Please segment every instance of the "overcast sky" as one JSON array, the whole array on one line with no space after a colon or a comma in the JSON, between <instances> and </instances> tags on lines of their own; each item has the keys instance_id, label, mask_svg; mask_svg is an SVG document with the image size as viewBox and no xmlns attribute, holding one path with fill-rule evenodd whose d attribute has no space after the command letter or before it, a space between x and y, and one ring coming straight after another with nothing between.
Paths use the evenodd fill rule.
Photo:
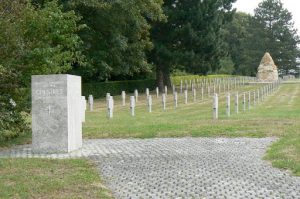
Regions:
<instances>
[{"instance_id":1,"label":"overcast sky","mask_svg":"<svg viewBox=\"0 0 300 199\"><path fill-rule=\"evenodd\" d=\"M298 30L298 34L300 34L300 0L281 0L283 4L283 6L291 12L293 16L293 21L295 22L295 26ZM238 11L241 11L246 12L252 14L254 13L254 10L262 0L237 0L237 1L234 5L235 9L236 7Z\"/></svg>"}]
</instances>

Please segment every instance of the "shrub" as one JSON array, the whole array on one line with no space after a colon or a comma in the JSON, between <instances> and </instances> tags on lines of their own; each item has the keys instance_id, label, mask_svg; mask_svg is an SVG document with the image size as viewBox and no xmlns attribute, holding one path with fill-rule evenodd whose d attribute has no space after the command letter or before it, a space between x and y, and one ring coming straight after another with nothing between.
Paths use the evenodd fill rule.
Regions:
<instances>
[{"instance_id":1,"label":"shrub","mask_svg":"<svg viewBox=\"0 0 300 199\"><path fill-rule=\"evenodd\" d=\"M211 79L216 78L221 78L232 77L232 75L223 75L219 74L221 75L210 75L206 76L194 75L175 76L171 77L171 81L173 85L179 86L181 80L185 81L185 80L187 81L199 79L201 79L199 80L207 78Z\"/></svg>"},{"instance_id":2,"label":"shrub","mask_svg":"<svg viewBox=\"0 0 300 199\"><path fill-rule=\"evenodd\" d=\"M28 101L24 99L29 95L26 95L29 89L18 89L18 78L16 78L15 74L11 71L5 68L0 65L0 124L0 140L6 140L17 137L19 134L24 132L28 130L28 125L25 120L23 116L24 112L28 106Z\"/></svg>"},{"instance_id":3,"label":"shrub","mask_svg":"<svg viewBox=\"0 0 300 199\"><path fill-rule=\"evenodd\" d=\"M138 91L143 91L147 88L151 89L152 91L155 87L155 80L153 79L148 79L144 80L140 80L120 81L107 82L93 83L87 83L82 85L82 94L87 97L87 96L91 94L92 96L93 94L94 98L106 97L106 93L110 93L112 95L120 95L122 91L131 92L132 92L136 89L140 90Z\"/></svg>"},{"instance_id":4,"label":"shrub","mask_svg":"<svg viewBox=\"0 0 300 199\"><path fill-rule=\"evenodd\" d=\"M2 93L1 92L0 99L0 141L3 140L8 140L17 137L22 133L26 132L28 130L28 126L23 116L21 111L18 109L16 104L9 95Z\"/></svg>"}]
</instances>

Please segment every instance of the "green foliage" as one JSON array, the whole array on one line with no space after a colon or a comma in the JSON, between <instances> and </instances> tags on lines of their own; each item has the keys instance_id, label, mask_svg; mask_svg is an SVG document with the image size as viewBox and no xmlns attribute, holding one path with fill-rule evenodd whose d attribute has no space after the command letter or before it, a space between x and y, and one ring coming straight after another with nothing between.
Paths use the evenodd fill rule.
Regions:
<instances>
[{"instance_id":1,"label":"green foliage","mask_svg":"<svg viewBox=\"0 0 300 199\"><path fill-rule=\"evenodd\" d=\"M299 55L299 51L296 44L299 44L299 36L297 35L297 31L294 27L294 23L292 20L292 14L288 10L283 7L281 0L265 0L260 3L258 7L255 11L255 19L258 23L264 27L264 31L265 35L264 39L265 41L265 47L266 51L270 52L273 57L276 64L286 73L291 69L296 69L297 64L296 59Z\"/></svg>"},{"instance_id":2,"label":"green foliage","mask_svg":"<svg viewBox=\"0 0 300 199\"><path fill-rule=\"evenodd\" d=\"M206 79L223 78L227 78L232 76L224 74L219 74L217 75L210 75L206 76L198 75L186 75L176 76L172 76L171 79L172 84L177 85L175 86L180 86L181 80L186 81L195 80L199 79L200 80Z\"/></svg>"},{"instance_id":3,"label":"green foliage","mask_svg":"<svg viewBox=\"0 0 300 199\"><path fill-rule=\"evenodd\" d=\"M256 27L253 20L254 20L252 16L248 14L239 12L234 14L232 22L227 24L224 29L223 32L228 51L231 58L234 64L235 72L236 74L251 75L255 75L260 60L264 52L262 41L256 38L260 30L262 30L261 27Z\"/></svg>"},{"instance_id":4,"label":"green foliage","mask_svg":"<svg viewBox=\"0 0 300 199\"><path fill-rule=\"evenodd\" d=\"M28 126L23 116L22 111L22 106L17 102L13 100L13 96L16 96L16 89L13 88L10 82L13 82L14 77L13 73L10 72L0 65L0 114L0 141L4 140L8 140L16 137L20 134L25 132L28 130Z\"/></svg>"},{"instance_id":5,"label":"green foliage","mask_svg":"<svg viewBox=\"0 0 300 199\"><path fill-rule=\"evenodd\" d=\"M146 79L148 80L141 80L121 81L106 82L100 83L89 83L83 84L82 88L84 97L85 96L87 96L91 94L96 98L106 97L106 93L110 93L112 95L120 95L122 91L131 92L133 92L136 88L140 92L144 92L146 88L148 88L152 91L155 87L155 80L151 79Z\"/></svg>"},{"instance_id":6,"label":"green foliage","mask_svg":"<svg viewBox=\"0 0 300 199\"><path fill-rule=\"evenodd\" d=\"M43 74L60 73L65 72L70 69L72 64L82 62L83 58L80 51L81 40L76 33L84 27L77 24L80 19L73 11L67 12L63 12L62 7L58 5L56 0L48 2L42 7L35 7L26 1L18 0L3 0L0 6L0 44L0 62L3 66L11 69L19 77L21 85L28 86L30 82L31 75L36 74Z\"/></svg>"},{"instance_id":7,"label":"green foliage","mask_svg":"<svg viewBox=\"0 0 300 199\"><path fill-rule=\"evenodd\" d=\"M226 57L220 60L220 69L216 72L219 74L233 74L234 70L234 64L231 58L232 57Z\"/></svg>"},{"instance_id":8,"label":"green foliage","mask_svg":"<svg viewBox=\"0 0 300 199\"><path fill-rule=\"evenodd\" d=\"M170 84L169 74L175 68L179 68L193 74L207 74L208 71L216 71L220 59L224 54L222 36L220 29L225 23L229 21L233 12L232 8L232 4L236 0L228 0L222 1L216 0L204 1L194 0L186 1L166 0L164 6L165 13L168 17L168 22L155 24L152 32L152 36L154 41L155 47L150 56L151 60L156 66L157 83L160 87Z\"/></svg>"},{"instance_id":9,"label":"green foliage","mask_svg":"<svg viewBox=\"0 0 300 199\"><path fill-rule=\"evenodd\" d=\"M223 32L229 53L235 65L235 73L245 75L255 75L260 61L265 52L270 52L276 64L285 74L291 69L295 69L297 56L299 58L299 51L296 45L300 42L292 21L292 16L290 12L284 8L280 0L264 0L255 11L255 17L244 13L236 13L233 18L232 22L225 26Z\"/></svg>"},{"instance_id":10,"label":"green foliage","mask_svg":"<svg viewBox=\"0 0 300 199\"><path fill-rule=\"evenodd\" d=\"M192 75L192 74L185 72L187 71L178 70L180 69L176 69L172 71L171 76L185 76Z\"/></svg>"},{"instance_id":11,"label":"green foliage","mask_svg":"<svg viewBox=\"0 0 300 199\"><path fill-rule=\"evenodd\" d=\"M0 84L0 140L7 140L18 136L23 133L28 131L28 125L23 116L30 106L30 94L29 89L22 89L30 86L31 75L38 74L60 73L65 72L70 69L72 64L81 62L83 58L79 49L82 42L76 33L84 27L78 26L77 23L80 19L74 12L63 12L62 7L58 5L57 1L51 1L47 3L42 7L34 7L28 1L18 0L3 0L0 5L0 66Z\"/></svg>"},{"instance_id":12,"label":"green foliage","mask_svg":"<svg viewBox=\"0 0 300 199\"><path fill-rule=\"evenodd\" d=\"M74 10L83 17L82 21L89 27L81 32L80 35L84 42L84 52L87 58L88 63L86 67L77 67L73 69L73 73L77 74L81 74L86 81L96 81L109 79L112 77L131 77L138 74L146 74L151 72L152 68L152 64L148 63L147 58L145 53L152 49L153 45L150 39L149 31L151 27L150 23L165 20L161 7L163 0L128 0L124 1L114 0L110 1L100 0L88 0L84 1L72 0L65 0L64 2L67 8Z\"/></svg>"}]
</instances>

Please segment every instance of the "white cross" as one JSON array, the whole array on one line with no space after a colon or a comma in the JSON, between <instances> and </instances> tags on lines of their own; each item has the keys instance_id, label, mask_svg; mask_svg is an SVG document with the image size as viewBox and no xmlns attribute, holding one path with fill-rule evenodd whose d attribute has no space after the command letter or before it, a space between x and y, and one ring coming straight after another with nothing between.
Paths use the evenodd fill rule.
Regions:
<instances>
[{"instance_id":1,"label":"white cross","mask_svg":"<svg viewBox=\"0 0 300 199\"><path fill-rule=\"evenodd\" d=\"M51 105L49 105L46 109L46 111L48 111L49 116L51 113Z\"/></svg>"}]
</instances>

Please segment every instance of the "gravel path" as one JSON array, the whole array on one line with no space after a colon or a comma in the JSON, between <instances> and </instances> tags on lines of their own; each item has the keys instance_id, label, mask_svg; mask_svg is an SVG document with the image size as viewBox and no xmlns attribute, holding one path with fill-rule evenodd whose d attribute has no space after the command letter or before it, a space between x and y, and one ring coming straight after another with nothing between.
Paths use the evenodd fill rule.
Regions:
<instances>
[{"instance_id":1,"label":"gravel path","mask_svg":"<svg viewBox=\"0 0 300 199\"><path fill-rule=\"evenodd\" d=\"M113 192L116 198L135 198L139 199L158 198L192 198L242 198L300 198L300 178L291 176L287 172L274 168L267 162L262 160L268 145L276 139L274 138L265 138L261 139L251 138L238 138L234 139L222 138L169 138L165 139L149 139L145 140L133 139L128 140L122 139L90 140L85 140L84 145L82 150L68 154L56 154L52 155L42 154L32 154L29 145L6 151L0 152L0 157L41 157L62 158L85 157L94 161L102 175L108 186Z\"/></svg>"}]
</instances>

